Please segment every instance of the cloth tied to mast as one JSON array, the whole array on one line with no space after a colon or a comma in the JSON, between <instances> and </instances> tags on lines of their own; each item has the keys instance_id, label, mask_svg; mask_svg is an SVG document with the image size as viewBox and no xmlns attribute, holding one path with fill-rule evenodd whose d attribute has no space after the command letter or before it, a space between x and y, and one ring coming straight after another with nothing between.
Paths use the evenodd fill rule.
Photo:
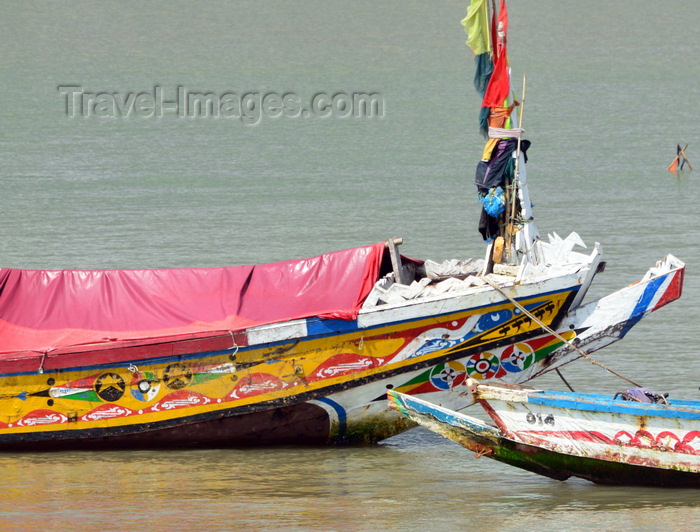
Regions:
<instances>
[{"instance_id":1,"label":"cloth tied to mast","mask_svg":"<svg viewBox=\"0 0 700 532\"><path fill-rule=\"evenodd\" d=\"M515 138L520 138L524 130L520 128L505 129L501 128L497 128L489 127L489 138L492 139Z\"/></svg>"},{"instance_id":2,"label":"cloth tied to mast","mask_svg":"<svg viewBox=\"0 0 700 532\"><path fill-rule=\"evenodd\" d=\"M519 135L509 133L516 130L505 129L507 122L511 115L514 108L520 104L516 101L511 106L498 106L490 108L488 123L489 124L488 133L489 140L487 141L482 154L482 160L487 161L491 159L493 150L499 139L504 138L519 137ZM492 134L492 130L497 130L506 131L506 133L500 135Z\"/></svg>"}]
</instances>

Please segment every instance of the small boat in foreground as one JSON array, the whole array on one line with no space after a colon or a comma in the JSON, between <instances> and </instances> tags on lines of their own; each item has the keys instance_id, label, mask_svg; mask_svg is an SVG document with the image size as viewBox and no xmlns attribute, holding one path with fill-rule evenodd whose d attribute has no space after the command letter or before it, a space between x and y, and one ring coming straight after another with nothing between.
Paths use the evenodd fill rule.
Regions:
<instances>
[{"instance_id":1,"label":"small boat in foreground","mask_svg":"<svg viewBox=\"0 0 700 532\"><path fill-rule=\"evenodd\" d=\"M700 487L700 401L684 401L665 397L644 389L634 389L611 396L583 393L542 391L511 385L484 385L470 379L464 393L480 404L493 422L491 426L478 419L392 390L387 391L390 406L421 425L473 451L477 457L483 456L558 480L579 477L599 484L671 487Z\"/></svg>"}]
</instances>

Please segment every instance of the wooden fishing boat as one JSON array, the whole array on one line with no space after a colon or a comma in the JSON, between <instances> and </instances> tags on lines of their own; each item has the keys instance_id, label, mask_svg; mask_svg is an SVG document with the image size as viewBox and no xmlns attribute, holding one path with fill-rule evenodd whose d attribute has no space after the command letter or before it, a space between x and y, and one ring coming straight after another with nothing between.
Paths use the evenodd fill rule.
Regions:
<instances>
[{"instance_id":1,"label":"wooden fishing boat","mask_svg":"<svg viewBox=\"0 0 700 532\"><path fill-rule=\"evenodd\" d=\"M473 451L477 457L483 456L561 481L573 476L607 485L635 485L669 487L700 487L700 401L686 401L668 398L644 389L633 389L613 396L585 393L540 391L512 385L486 385L470 380L466 387L470 396L481 405L495 425L489 425L476 418L394 391L388 393L390 406L429 429Z\"/></svg>"},{"instance_id":2,"label":"wooden fishing boat","mask_svg":"<svg viewBox=\"0 0 700 532\"><path fill-rule=\"evenodd\" d=\"M638 283L591 304L577 305L600 261L597 248L588 256L570 250L571 241L538 242L548 266L528 275L464 273L435 282L432 268L392 253L384 243L324 255L311 259L248 267L167 270L55 271L0 269L0 449L37 449L255 445L274 443L353 443L378 441L413 426L387 410L383 390L389 384L418 393L448 393L468 375L522 380L579 356L542 331L541 324L561 328L563 333L601 346L623 336L642 316L681 296L684 264L669 256ZM461 377L443 389L434 375L462 369ZM409 285L392 280L410 273L415 280ZM537 323L521 312L516 305L538 315ZM402 293L401 302L392 302L392 289ZM411 286L416 293L404 298Z\"/></svg>"}]
</instances>

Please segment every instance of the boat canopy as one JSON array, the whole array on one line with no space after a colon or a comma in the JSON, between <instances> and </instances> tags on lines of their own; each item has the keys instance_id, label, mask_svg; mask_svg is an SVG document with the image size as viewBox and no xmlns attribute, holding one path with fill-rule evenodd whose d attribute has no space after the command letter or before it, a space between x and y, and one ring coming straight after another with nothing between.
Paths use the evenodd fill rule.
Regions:
<instances>
[{"instance_id":1,"label":"boat canopy","mask_svg":"<svg viewBox=\"0 0 700 532\"><path fill-rule=\"evenodd\" d=\"M0 354L24 351L47 352L72 346L120 340L137 340L211 331L234 331L253 326L309 317L355 320L362 303L378 278L385 247L385 243L328 253L312 258L257 265L210 268L118 270L33 270L0 268Z\"/></svg>"}]
</instances>

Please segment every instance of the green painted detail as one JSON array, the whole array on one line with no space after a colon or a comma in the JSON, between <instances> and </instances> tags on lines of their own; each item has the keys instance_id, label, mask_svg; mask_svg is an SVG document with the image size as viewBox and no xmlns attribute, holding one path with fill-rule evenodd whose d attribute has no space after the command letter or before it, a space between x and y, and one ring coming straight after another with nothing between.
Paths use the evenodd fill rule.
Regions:
<instances>
[{"instance_id":1,"label":"green painted detail","mask_svg":"<svg viewBox=\"0 0 700 532\"><path fill-rule=\"evenodd\" d=\"M89 391L81 392L62 396L57 398L63 400L75 400L93 402L103 402L103 399L99 397L95 391L91 390Z\"/></svg>"},{"instance_id":2,"label":"green painted detail","mask_svg":"<svg viewBox=\"0 0 700 532\"><path fill-rule=\"evenodd\" d=\"M430 374L433 368L431 368L410 380L400 385L401 388L414 385L426 383L430 377Z\"/></svg>"},{"instance_id":3,"label":"green painted detail","mask_svg":"<svg viewBox=\"0 0 700 532\"><path fill-rule=\"evenodd\" d=\"M194 385L213 380L223 376L233 374L236 370L234 364L223 364L224 365L209 368L203 371L198 371L192 374L191 379L191 385Z\"/></svg>"},{"instance_id":4,"label":"green painted detail","mask_svg":"<svg viewBox=\"0 0 700 532\"><path fill-rule=\"evenodd\" d=\"M535 351L535 361L538 361L546 357L553 352L562 346L563 342L559 341L550 345Z\"/></svg>"},{"instance_id":5,"label":"green painted detail","mask_svg":"<svg viewBox=\"0 0 700 532\"><path fill-rule=\"evenodd\" d=\"M601 484L616 485L632 485L666 487L700 487L700 474L691 472L640 465L569 455L515 442L502 438L499 444L492 446L493 454L485 455L495 460L557 480L564 480L573 476Z\"/></svg>"}]
</instances>

